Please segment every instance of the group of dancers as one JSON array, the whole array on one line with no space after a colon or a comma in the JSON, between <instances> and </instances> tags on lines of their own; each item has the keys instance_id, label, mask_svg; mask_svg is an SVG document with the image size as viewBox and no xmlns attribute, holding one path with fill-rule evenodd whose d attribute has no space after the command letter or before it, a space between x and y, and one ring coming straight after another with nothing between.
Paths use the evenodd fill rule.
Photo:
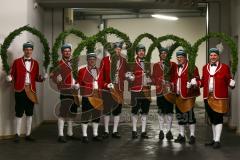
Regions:
<instances>
[{"instance_id":1,"label":"group of dancers","mask_svg":"<svg viewBox=\"0 0 240 160\"><path fill-rule=\"evenodd\" d=\"M87 129L90 122L92 123L94 141L100 141L110 137L120 139L121 135L118 131L118 127L122 110L123 104L124 81L127 80L129 84L129 90L131 94L131 109L132 131L132 138L135 139L139 137L143 139L149 139L146 128L148 115L151 102L151 86L155 86L158 110L159 128L159 140L166 138L169 142L174 139L173 135L171 131L174 109L174 105L179 127L179 136L173 141L181 144L186 142L185 129L187 125L189 129L188 144L195 144L196 140L195 133L195 128L196 120L194 111L195 101L196 97L200 95L200 88L203 87L203 96L206 111L212 126L213 139L205 145L215 148L220 148L221 145L220 140L223 124L223 116L228 110L228 88L235 88L235 82L231 76L229 66L220 62L220 51L216 48L211 48L208 53L209 61L202 69L202 77L199 76L199 72L196 66L191 76L188 73L189 63L187 57L187 53L183 50L177 50L176 55L177 63L166 61L169 50L166 48L159 48L159 61L152 66L145 60L146 47L140 43L136 48L135 53L135 61L129 64L122 54L122 43L117 41L114 45L115 54L103 57L99 67L96 66L97 58L96 53L86 53L87 65L79 69L77 79L74 79L71 59L72 55L72 46L69 44L63 44L61 48L62 59L58 62L58 66L50 73L50 79L56 84L60 94L60 104L58 116L58 142L65 143L70 139L77 139L73 132L73 122L76 117L79 105L79 89L81 98L81 113L82 143L88 143L89 141ZM33 43L27 42L23 44L23 51L24 55L14 61L11 67L11 74L6 77L6 80L13 83L15 92L16 132L14 142L20 142L20 133L22 117L25 112L26 116L27 130L25 139L30 142L35 140L31 134L31 129L34 104L37 103L36 88L36 82L42 82L49 77L46 73L43 77L39 73L39 66L37 61L32 58L33 48ZM104 125L104 134L97 133L101 115L103 115ZM137 125L140 114L141 116L141 134L138 136ZM109 124L111 116L113 116L113 130L109 132ZM63 132L65 121L67 124L67 134L65 137ZM164 127L166 123L166 131Z\"/></svg>"}]
</instances>

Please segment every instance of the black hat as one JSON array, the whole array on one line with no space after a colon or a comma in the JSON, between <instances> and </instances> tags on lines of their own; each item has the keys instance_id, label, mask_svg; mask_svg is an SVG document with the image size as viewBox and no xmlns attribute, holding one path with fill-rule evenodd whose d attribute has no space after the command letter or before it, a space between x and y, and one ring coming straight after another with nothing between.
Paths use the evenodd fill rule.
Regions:
<instances>
[{"instance_id":1,"label":"black hat","mask_svg":"<svg viewBox=\"0 0 240 160\"><path fill-rule=\"evenodd\" d=\"M122 50L123 43L121 42L117 42L113 43L114 50L116 48L121 48Z\"/></svg>"},{"instance_id":2,"label":"black hat","mask_svg":"<svg viewBox=\"0 0 240 160\"><path fill-rule=\"evenodd\" d=\"M211 48L210 50L209 48L209 53L208 51L209 55L214 52L215 53L219 55L220 53L219 49L215 48Z\"/></svg>"},{"instance_id":3,"label":"black hat","mask_svg":"<svg viewBox=\"0 0 240 160\"><path fill-rule=\"evenodd\" d=\"M62 45L61 50L63 53L64 49L69 48L71 50L72 49L72 45L68 43L66 43Z\"/></svg>"},{"instance_id":4,"label":"black hat","mask_svg":"<svg viewBox=\"0 0 240 160\"><path fill-rule=\"evenodd\" d=\"M146 49L145 46L142 44L138 44L136 48L136 54L139 50L143 49L145 53Z\"/></svg>"},{"instance_id":5,"label":"black hat","mask_svg":"<svg viewBox=\"0 0 240 160\"><path fill-rule=\"evenodd\" d=\"M186 54L184 50L179 50L176 52L176 56L182 56L186 57Z\"/></svg>"},{"instance_id":6,"label":"black hat","mask_svg":"<svg viewBox=\"0 0 240 160\"><path fill-rule=\"evenodd\" d=\"M97 58L97 57L96 53L92 52L91 53L87 53L87 59L91 57L93 57Z\"/></svg>"},{"instance_id":7,"label":"black hat","mask_svg":"<svg viewBox=\"0 0 240 160\"><path fill-rule=\"evenodd\" d=\"M33 45L31 42L27 42L23 44L23 50L27 48L32 48L32 50L34 46Z\"/></svg>"},{"instance_id":8,"label":"black hat","mask_svg":"<svg viewBox=\"0 0 240 160\"><path fill-rule=\"evenodd\" d=\"M163 53L161 52L165 52L169 53L169 50L166 48L163 47L159 49L159 54Z\"/></svg>"}]
</instances>

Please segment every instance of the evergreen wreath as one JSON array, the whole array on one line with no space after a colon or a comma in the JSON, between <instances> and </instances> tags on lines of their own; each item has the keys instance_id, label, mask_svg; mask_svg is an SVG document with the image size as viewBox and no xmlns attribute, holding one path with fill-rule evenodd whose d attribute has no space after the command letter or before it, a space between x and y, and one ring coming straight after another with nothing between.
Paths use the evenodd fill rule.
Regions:
<instances>
[{"instance_id":1,"label":"evergreen wreath","mask_svg":"<svg viewBox=\"0 0 240 160\"><path fill-rule=\"evenodd\" d=\"M38 30L34 28L27 25L22 27L21 27L11 32L10 33L4 40L4 41L1 47L1 51L0 53L2 60L3 66L3 70L9 75L10 67L7 61L8 58L7 51L12 42L15 38L15 37L20 35L23 31L27 31L38 37L43 46L44 60L43 65L46 71L47 71L48 66L50 62L50 58L49 45L47 40L43 34Z\"/></svg>"},{"instance_id":2,"label":"evergreen wreath","mask_svg":"<svg viewBox=\"0 0 240 160\"><path fill-rule=\"evenodd\" d=\"M54 44L52 48L51 59L52 57L52 65L51 70L53 70L56 66L57 68L59 55L58 53L58 49L60 48L64 41L67 36L71 34L76 35L76 36L82 38L80 39L85 40L87 37L86 38L85 34L78 30L74 29L69 29L71 30L62 31L64 32L60 33L56 39Z\"/></svg>"},{"instance_id":3,"label":"evergreen wreath","mask_svg":"<svg viewBox=\"0 0 240 160\"><path fill-rule=\"evenodd\" d=\"M166 35L158 38L151 44L149 48L145 60L146 58L146 61L150 62L152 55L152 53L155 48L156 47L160 47L161 45L160 43L167 40L173 40L175 43L169 48L169 52L165 63L167 67L165 67L165 74L164 76L166 80L169 80L170 78L170 60L172 57L172 53L173 55L174 50L180 46L182 46L185 51L189 54L191 50L191 44L184 39L174 35Z\"/></svg>"},{"instance_id":4,"label":"evergreen wreath","mask_svg":"<svg viewBox=\"0 0 240 160\"><path fill-rule=\"evenodd\" d=\"M128 62L134 62L135 52L136 48L139 43L143 38L147 38L151 40L152 40L153 44L157 39L157 38L153 36L154 35L148 33L144 33L144 34L139 35L134 41L132 46L129 51L128 56ZM161 48L161 45L156 45L156 47ZM146 59L146 61L150 62L149 59Z\"/></svg>"},{"instance_id":5,"label":"evergreen wreath","mask_svg":"<svg viewBox=\"0 0 240 160\"><path fill-rule=\"evenodd\" d=\"M232 59L231 71L234 77L237 71L238 59L238 49L237 45L232 38L224 33L220 33L212 32L201 38L196 41L192 47L192 51L191 55L192 57L192 61L190 61L190 64L195 64L195 61L198 54L197 53L200 45L205 41L211 38L217 38L224 41L229 47L231 50L231 61Z\"/></svg>"},{"instance_id":6,"label":"evergreen wreath","mask_svg":"<svg viewBox=\"0 0 240 160\"><path fill-rule=\"evenodd\" d=\"M77 79L78 69L78 58L85 47L87 48L87 52L94 52L94 48L97 42L100 42L106 50L107 49L111 48L111 47L110 43L107 42L104 36L103 38L101 37L99 37L95 35L91 37L89 37L86 39L80 42L76 48L73 52L72 61L72 66L74 78Z\"/></svg>"}]
</instances>

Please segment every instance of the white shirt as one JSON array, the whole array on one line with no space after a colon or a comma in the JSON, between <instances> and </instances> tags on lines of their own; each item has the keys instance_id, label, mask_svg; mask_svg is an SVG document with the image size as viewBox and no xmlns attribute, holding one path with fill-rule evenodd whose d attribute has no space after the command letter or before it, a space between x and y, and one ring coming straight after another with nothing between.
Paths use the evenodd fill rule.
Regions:
<instances>
[{"instance_id":1,"label":"white shirt","mask_svg":"<svg viewBox=\"0 0 240 160\"><path fill-rule=\"evenodd\" d=\"M120 67L120 60L118 59L116 66L117 69L116 70L114 81L113 83L117 84L119 82L119 78L118 80L119 77L118 76L119 72L118 74Z\"/></svg>"},{"instance_id":2,"label":"white shirt","mask_svg":"<svg viewBox=\"0 0 240 160\"><path fill-rule=\"evenodd\" d=\"M94 79L93 84L93 89L98 89L98 86L97 77L98 79L97 75L98 77L97 73L97 69L91 69L90 71L92 76L93 76Z\"/></svg>"},{"instance_id":3,"label":"white shirt","mask_svg":"<svg viewBox=\"0 0 240 160\"><path fill-rule=\"evenodd\" d=\"M72 63L68 60L64 60L63 58L64 63L71 69L72 69L71 64ZM72 76L71 83L72 86L75 85L76 81L75 81L72 71L71 74L71 78Z\"/></svg>"},{"instance_id":4,"label":"white shirt","mask_svg":"<svg viewBox=\"0 0 240 160\"><path fill-rule=\"evenodd\" d=\"M145 66L144 61L141 61L140 59L140 63L142 70L143 68L143 74L142 83L145 87L147 84L147 77L145 71Z\"/></svg>"},{"instance_id":5,"label":"white shirt","mask_svg":"<svg viewBox=\"0 0 240 160\"><path fill-rule=\"evenodd\" d=\"M161 66L164 72L164 69L165 65L163 60L160 61L161 65Z\"/></svg>"},{"instance_id":6,"label":"white shirt","mask_svg":"<svg viewBox=\"0 0 240 160\"><path fill-rule=\"evenodd\" d=\"M27 72L26 73L25 80L25 84L31 84L30 76L31 62L32 61L24 61L26 70ZM30 58L23 58L26 59L32 59Z\"/></svg>"},{"instance_id":7,"label":"white shirt","mask_svg":"<svg viewBox=\"0 0 240 160\"><path fill-rule=\"evenodd\" d=\"M180 94L180 78L178 78L177 83L177 94ZM178 68L178 75L179 77L182 73L182 71L184 67L184 65L181 66L183 67Z\"/></svg>"},{"instance_id":8,"label":"white shirt","mask_svg":"<svg viewBox=\"0 0 240 160\"><path fill-rule=\"evenodd\" d=\"M89 70L91 71L91 73L95 80L97 80L97 71L98 70L94 69Z\"/></svg>"},{"instance_id":9,"label":"white shirt","mask_svg":"<svg viewBox=\"0 0 240 160\"><path fill-rule=\"evenodd\" d=\"M212 92L213 91L214 83L213 77L210 77L209 82L209 92ZM217 66L211 66L210 64L210 75L213 76L215 74ZM215 64L218 65L218 62Z\"/></svg>"}]
</instances>

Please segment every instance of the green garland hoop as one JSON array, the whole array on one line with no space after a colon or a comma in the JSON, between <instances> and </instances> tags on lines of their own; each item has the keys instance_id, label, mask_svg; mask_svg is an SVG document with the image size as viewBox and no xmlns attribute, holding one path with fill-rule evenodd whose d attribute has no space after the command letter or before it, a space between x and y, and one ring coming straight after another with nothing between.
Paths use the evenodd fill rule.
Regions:
<instances>
[{"instance_id":1,"label":"green garland hoop","mask_svg":"<svg viewBox=\"0 0 240 160\"><path fill-rule=\"evenodd\" d=\"M59 59L58 50L67 36L71 34L72 34L82 39L83 40L85 40L87 38L84 33L78 30L74 29L69 29L71 30L67 30L60 33L56 39L54 44L52 48L51 59L52 57L52 65L51 70L56 67L57 67L58 63L58 57Z\"/></svg>"},{"instance_id":2,"label":"green garland hoop","mask_svg":"<svg viewBox=\"0 0 240 160\"><path fill-rule=\"evenodd\" d=\"M205 36L201 38L195 42L192 48L192 52L191 54L193 58L191 58L195 61L190 61L191 64L195 64L196 56L197 58L197 53L199 49L199 46L205 41L211 38L217 38L223 40L226 42L231 50L231 56L232 62L231 71L234 77L237 71L238 59L238 49L237 45L232 38L224 33L210 33Z\"/></svg>"},{"instance_id":3,"label":"green garland hoop","mask_svg":"<svg viewBox=\"0 0 240 160\"><path fill-rule=\"evenodd\" d=\"M170 70L166 70L170 68L170 60L172 57L172 53L173 55L174 50L180 46L181 46L188 52L186 53L190 53L191 47L190 43L185 40L184 39L174 35L164 35L166 36L162 36L155 40L150 46L147 53L146 57L146 61L148 61L150 62L152 55L153 50L157 47L161 46L161 44L160 43L167 40L172 40L176 42L169 48L169 54L167 55L166 62L166 66L169 66L167 67L165 67L165 74L164 76L166 80L168 80L170 79L169 74Z\"/></svg>"},{"instance_id":4,"label":"green garland hoop","mask_svg":"<svg viewBox=\"0 0 240 160\"><path fill-rule=\"evenodd\" d=\"M152 40L153 44L157 39L157 38L151 34L147 33L146 33L139 35L134 41L134 42L132 46L129 51L128 56L128 62L134 62L135 52L135 50L137 46L142 39L147 38L151 40ZM159 46L160 45L156 45L157 47L161 47L161 45ZM147 59L145 60L148 62L149 62Z\"/></svg>"},{"instance_id":5,"label":"green garland hoop","mask_svg":"<svg viewBox=\"0 0 240 160\"><path fill-rule=\"evenodd\" d=\"M10 67L7 61L8 58L7 51L12 42L15 38L16 36L20 35L23 31L27 31L38 37L43 46L44 58L44 60L43 65L46 71L47 71L48 66L50 62L50 55L48 42L44 35L41 32L34 28L27 25L22 27L21 27L17 29L12 32L5 38L3 43L1 47L1 51L0 54L2 59L3 67L4 71L9 75Z\"/></svg>"},{"instance_id":6,"label":"green garland hoop","mask_svg":"<svg viewBox=\"0 0 240 160\"><path fill-rule=\"evenodd\" d=\"M95 35L97 36L95 37L106 38L106 35L109 34L113 34L117 36L119 38L123 40L123 41L126 45L127 52L130 49L132 44L128 35L114 28L110 27L105 29L104 29ZM111 48L108 48L109 52L111 55L114 54L114 50L113 48L109 49Z\"/></svg>"},{"instance_id":7,"label":"green garland hoop","mask_svg":"<svg viewBox=\"0 0 240 160\"><path fill-rule=\"evenodd\" d=\"M89 37L86 39L80 42L76 48L73 52L72 63L73 61L72 65L74 78L77 79L78 65L78 58L80 55L82 51L85 47L87 48L87 52L91 52L92 50L92 46L94 49L94 45L95 46L97 42L99 42L103 45L105 49L111 49L111 47L110 43L108 43L104 37L100 37L95 35L96 36ZM88 47L91 46L91 48Z\"/></svg>"}]
</instances>

